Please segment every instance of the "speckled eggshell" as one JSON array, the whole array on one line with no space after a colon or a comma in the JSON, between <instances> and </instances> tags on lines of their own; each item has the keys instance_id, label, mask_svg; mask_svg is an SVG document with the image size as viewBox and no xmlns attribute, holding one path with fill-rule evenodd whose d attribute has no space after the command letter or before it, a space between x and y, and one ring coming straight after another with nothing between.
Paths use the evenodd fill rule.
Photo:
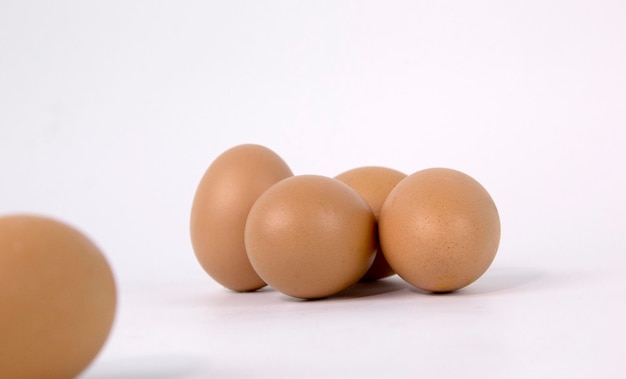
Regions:
<instances>
[{"instance_id":1,"label":"speckled eggshell","mask_svg":"<svg viewBox=\"0 0 626 379\"><path fill-rule=\"evenodd\" d=\"M358 192L369 204L377 220L379 219L380 212L381 208L389 193L399 182L407 176L406 174L386 167L366 166L352 169L342 173L334 178L345 183ZM371 281L381 279L392 275L395 273L386 260L384 255L379 246L375 259L371 267L361 279L363 281Z\"/></svg>"},{"instance_id":2,"label":"speckled eggshell","mask_svg":"<svg viewBox=\"0 0 626 379\"><path fill-rule=\"evenodd\" d=\"M276 184L262 194L250 210L245 231L245 243L251 263L259 275L272 287L289 296L305 299L323 298L333 295L355 284L371 266L376 249L376 227L375 218L367 202L354 190L338 180L316 175L302 175L286 179Z\"/></svg>"},{"instance_id":3,"label":"speckled eggshell","mask_svg":"<svg viewBox=\"0 0 626 379\"><path fill-rule=\"evenodd\" d=\"M273 151L260 145L246 144L233 147L216 158L206 171L197 188L191 211L190 227L191 241L197 259L205 271L216 281L227 288L236 291L253 291L266 285L253 269L248 259L244 243L244 229L247 216L252 205L263 192L277 182L293 175L287 164Z\"/></svg>"},{"instance_id":4,"label":"speckled eggshell","mask_svg":"<svg viewBox=\"0 0 626 379\"><path fill-rule=\"evenodd\" d=\"M417 288L434 292L449 292L465 287L480 277L488 268L496 255L500 238L500 222L498 212L494 202L483 186L471 177L459 171L443 168L433 168L416 172L401 181L389 194L381 210L379 229L380 242L389 263L399 276Z\"/></svg>"},{"instance_id":5,"label":"speckled eggshell","mask_svg":"<svg viewBox=\"0 0 626 379\"><path fill-rule=\"evenodd\" d=\"M116 287L111 269L99 248L82 233L70 226L53 219L31 215L8 215L0 218L0 378L41 379L65 379L74 378L87 367L97 355L107 339L113 324L116 308Z\"/></svg>"}]
</instances>

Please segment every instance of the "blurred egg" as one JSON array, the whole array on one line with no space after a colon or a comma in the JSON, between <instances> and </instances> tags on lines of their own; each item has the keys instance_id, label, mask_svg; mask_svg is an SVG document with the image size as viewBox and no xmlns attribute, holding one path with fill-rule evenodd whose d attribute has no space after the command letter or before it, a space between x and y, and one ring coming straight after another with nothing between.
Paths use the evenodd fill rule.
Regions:
<instances>
[{"instance_id":1,"label":"blurred egg","mask_svg":"<svg viewBox=\"0 0 626 379\"><path fill-rule=\"evenodd\" d=\"M228 289L239 291L253 291L266 285L250 265L244 245L244 229L247 216L252 204L265 190L278 181L293 175L287 164L275 153L266 147L250 144L234 146L216 158L206 171L197 188L191 209L190 228L191 241L197 259L205 271L216 281Z\"/></svg>"},{"instance_id":2,"label":"blurred egg","mask_svg":"<svg viewBox=\"0 0 626 379\"><path fill-rule=\"evenodd\" d=\"M383 167L368 166L347 170L334 178L348 185L359 193L369 204L377 220L378 220L382 206L389 193L400 181L406 177L406 174L389 168ZM394 271L389 265L382 252L379 245L375 259L371 267L361 279L363 281L373 281L393 275Z\"/></svg>"},{"instance_id":3,"label":"blurred egg","mask_svg":"<svg viewBox=\"0 0 626 379\"><path fill-rule=\"evenodd\" d=\"M245 243L251 263L258 274L272 287L289 296L306 299L322 298L338 293L356 283L372 265L376 248L376 220L366 201L349 186L334 179L315 175L303 175L289 178L277 183L260 196L250 211L245 228Z\"/></svg>"},{"instance_id":4,"label":"blurred egg","mask_svg":"<svg viewBox=\"0 0 626 379\"><path fill-rule=\"evenodd\" d=\"M388 262L401 278L416 287L433 292L447 292L456 290L466 286L478 279L488 268L496 255L500 238L500 222L497 209L489 193L473 178L459 171L443 168L433 168L416 172L404 179L391 191L382 207L379 224L379 232L380 242Z\"/></svg>"},{"instance_id":5,"label":"blurred egg","mask_svg":"<svg viewBox=\"0 0 626 379\"><path fill-rule=\"evenodd\" d=\"M113 323L116 307L116 289L113 275L103 254L89 239L76 229L52 219L28 215L0 216L0 378L40 379L45 378L73 379L88 366L96 356L107 339Z\"/></svg>"}]
</instances>

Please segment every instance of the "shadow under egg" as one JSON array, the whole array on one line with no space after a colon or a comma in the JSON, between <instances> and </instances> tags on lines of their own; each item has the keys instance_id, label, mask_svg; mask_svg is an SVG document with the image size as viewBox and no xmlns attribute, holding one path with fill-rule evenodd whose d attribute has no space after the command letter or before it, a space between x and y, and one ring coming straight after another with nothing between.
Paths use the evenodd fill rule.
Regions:
<instances>
[{"instance_id":1,"label":"shadow under egg","mask_svg":"<svg viewBox=\"0 0 626 379\"><path fill-rule=\"evenodd\" d=\"M538 280L546 275L541 270L530 268L520 268L506 267L502 268L492 269L479 278L474 282L463 288L454 291L438 292L433 292L410 286L410 291L418 294L440 296L463 296L493 293L512 290L529 284Z\"/></svg>"}]
</instances>

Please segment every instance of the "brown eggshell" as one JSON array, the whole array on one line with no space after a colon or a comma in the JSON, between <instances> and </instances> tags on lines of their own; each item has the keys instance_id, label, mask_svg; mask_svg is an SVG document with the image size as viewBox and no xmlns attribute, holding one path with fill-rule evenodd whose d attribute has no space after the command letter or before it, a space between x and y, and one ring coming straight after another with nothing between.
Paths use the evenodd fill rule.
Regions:
<instances>
[{"instance_id":1,"label":"brown eggshell","mask_svg":"<svg viewBox=\"0 0 626 379\"><path fill-rule=\"evenodd\" d=\"M83 371L96 356L107 339L113 323L116 307L116 289L113 275L105 258L97 247L79 231L55 220L31 215L0 216L0 378L41 379L64 379L73 378Z\"/></svg>"},{"instance_id":2,"label":"brown eggshell","mask_svg":"<svg viewBox=\"0 0 626 379\"><path fill-rule=\"evenodd\" d=\"M198 186L191 210L190 229L191 240L196 257L203 268L213 279L228 289L239 291L253 291L266 285L250 265L244 245L244 227L249 210L256 199L270 186L283 179L294 175L286 163L273 151L263 146L248 144L234 147L226 151L216 158L206 171Z\"/></svg>"},{"instance_id":3,"label":"brown eggshell","mask_svg":"<svg viewBox=\"0 0 626 379\"><path fill-rule=\"evenodd\" d=\"M498 212L492 198L482 185L468 175L455 170L443 168L433 168L416 172L403 180L391 191L381 210L379 229L380 242L390 265L404 280L416 287L432 292L447 292L456 290L466 286L478 279L488 268L496 255L500 238L500 222Z\"/></svg>"},{"instance_id":4,"label":"brown eggshell","mask_svg":"<svg viewBox=\"0 0 626 379\"><path fill-rule=\"evenodd\" d=\"M260 276L272 287L289 296L306 299L323 298L337 293L356 283L369 268L373 261L376 248L376 229L375 218L366 201L355 191L345 184L330 178L313 175L303 175L286 179L276 184L261 195L250 211L245 229L245 241L251 263Z\"/></svg>"},{"instance_id":5,"label":"brown eggshell","mask_svg":"<svg viewBox=\"0 0 626 379\"><path fill-rule=\"evenodd\" d=\"M368 166L347 170L334 178L348 185L359 193L369 204L377 220L384 202L389 193L400 181L406 177L404 173L385 167ZM381 279L392 275L395 273L388 263L379 246L375 259L371 267L361 279L363 281L371 281Z\"/></svg>"}]
</instances>

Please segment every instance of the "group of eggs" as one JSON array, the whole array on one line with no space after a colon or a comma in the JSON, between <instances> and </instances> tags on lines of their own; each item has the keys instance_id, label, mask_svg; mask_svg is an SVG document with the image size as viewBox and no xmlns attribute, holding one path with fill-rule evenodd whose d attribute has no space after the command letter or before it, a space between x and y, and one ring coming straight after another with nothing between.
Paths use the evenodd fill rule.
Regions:
<instances>
[{"instance_id":1,"label":"group of eggs","mask_svg":"<svg viewBox=\"0 0 626 379\"><path fill-rule=\"evenodd\" d=\"M215 159L201 180L193 201L190 224L191 240L197 259L208 274L225 287L237 291L252 291L268 285L287 295L307 299L329 297L362 280L377 280L396 273L412 285L432 292L449 292L470 284L484 273L496 254L500 236L500 224L497 209L488 193L477 181L458 171L438 168L419 171L409 176L394 170L380 167L364 167L348 171L334 178L312 175L295 176L285 162L270 149L257 145L239 145L228 150ZM84 234L71 226L51 218L23 214L0 217L0 378L73 378L85 369L98 353L110 333L116 310L116 284L106 257Z\"/></svg>"},{"instance_id":2,"label":"group of eggs","mask_svg":"<svg viewBox=\"0 0 626 379\"><path fill-rule=\"evenodd\" d=\"M488 268L496 255L500 239L500 221L497 209L491 197L481 184L460 171L444 168L434 168L417 171L410 176L386 167L362 167L347 171L333 178L316 175L294 175L288 165L273 151L263 146L248 144L236 146L222 153L207 169L198 186L192 206L190 224L191 240L196 257L203 268L218 283L234 291L254 291L267 285L289 296L304 299L317 299L334 295L361 281L377 280L396 273L408 283L423 290L434 292L451 292L466 286L478 279Z\"/></svg>"}]
</instances>

